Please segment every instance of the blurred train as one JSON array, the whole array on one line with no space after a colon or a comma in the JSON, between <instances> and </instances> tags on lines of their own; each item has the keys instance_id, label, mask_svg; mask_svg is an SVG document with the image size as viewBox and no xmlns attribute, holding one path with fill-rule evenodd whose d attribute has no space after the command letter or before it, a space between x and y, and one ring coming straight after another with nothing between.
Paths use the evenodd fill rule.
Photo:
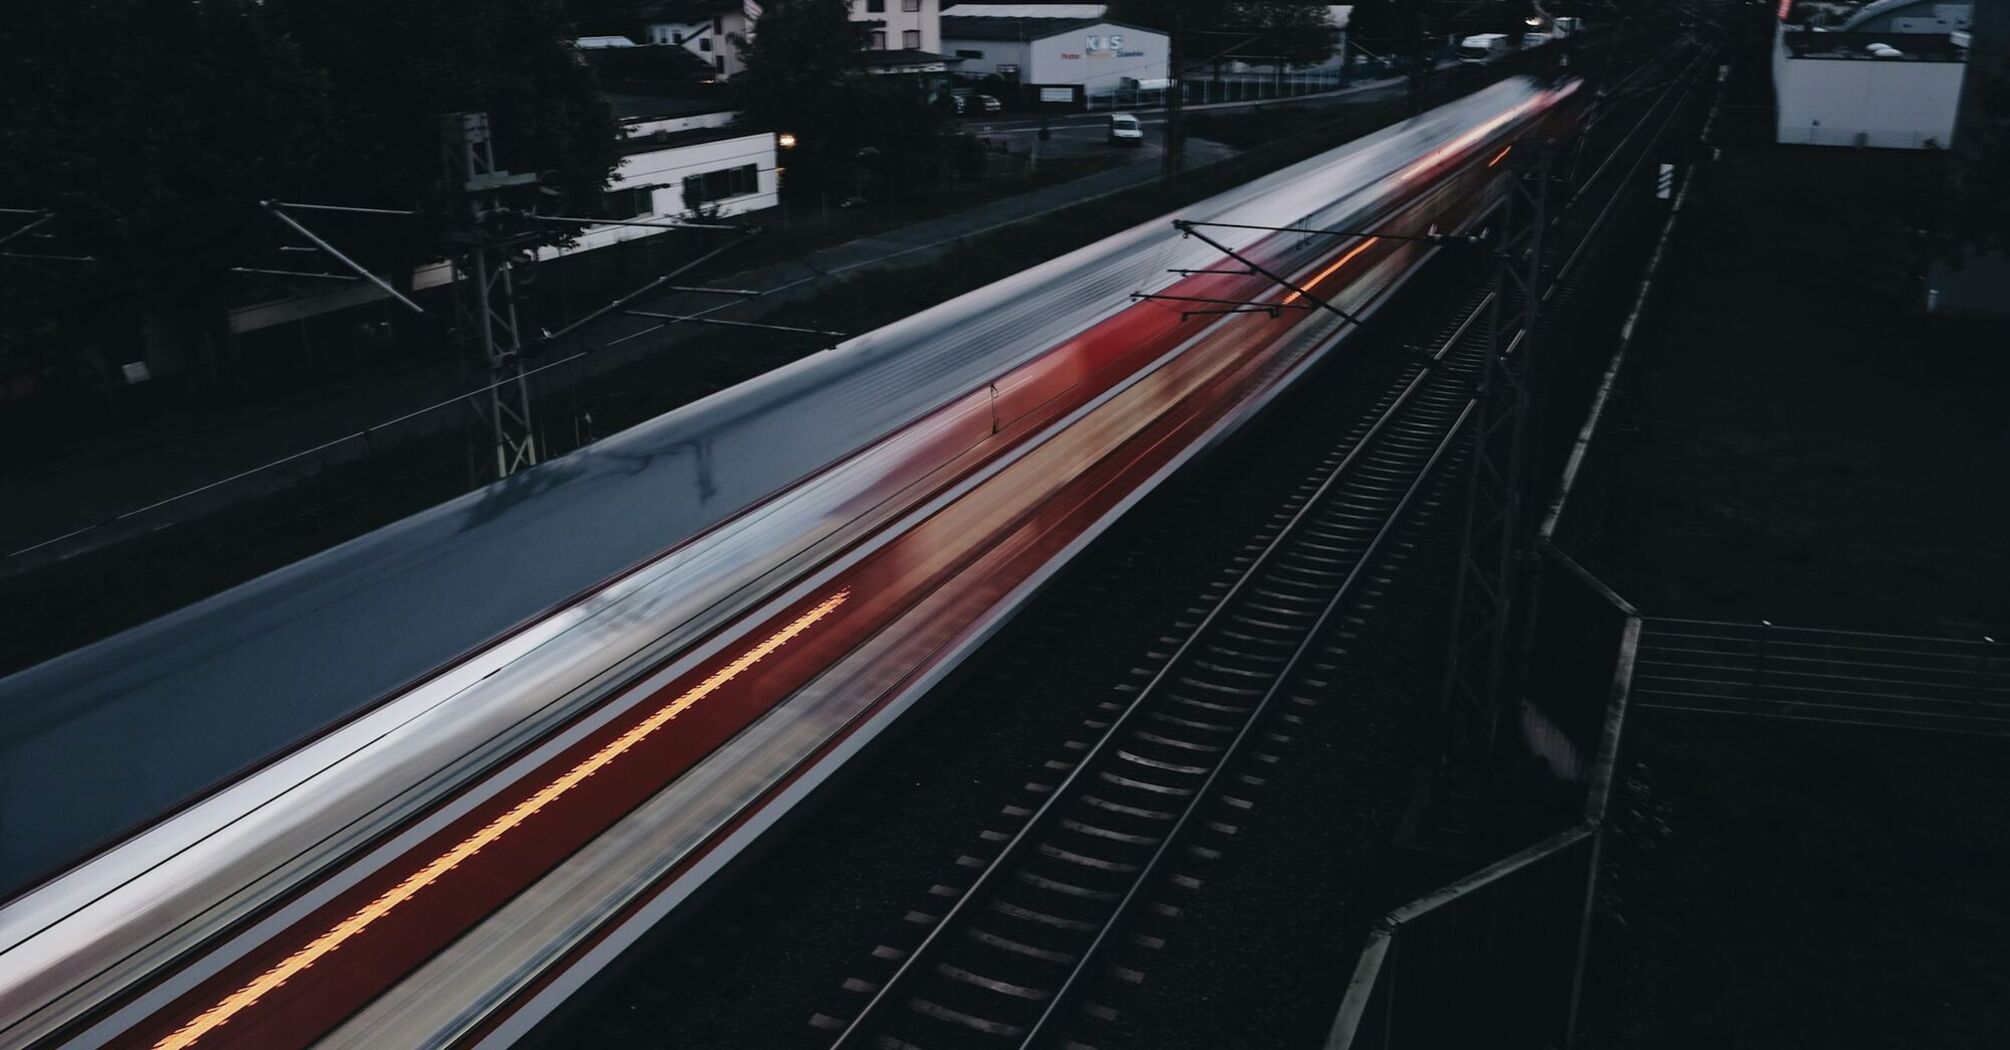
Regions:
<instances>
[{"instance_id":1,"label":"blurred train","mask_svg":"<svg viewBox=\"0 0 2010 1050\"><path fill-rule=\"evenodd\" d=\"M1513 79L995 283L0 683L0 1045L214 1047L506 1045L797 805L1021 607L1070 556L1187 460L1227 435L1324 356L1350 346L1341 312L1370 315L1439 248L1421 234L1471 231L1497 205L1516 141L1567 136L1580 116L1578 84ZM1250 267L1170 224L1194 221Z\"/></svg>"}]
</instances>

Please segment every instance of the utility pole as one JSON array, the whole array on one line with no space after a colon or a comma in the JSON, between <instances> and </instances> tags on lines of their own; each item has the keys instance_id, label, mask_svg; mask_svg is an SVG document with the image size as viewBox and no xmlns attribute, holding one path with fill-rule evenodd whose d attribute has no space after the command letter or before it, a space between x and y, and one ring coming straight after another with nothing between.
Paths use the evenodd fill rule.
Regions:
<instances>
[{"instance_id":1,"label":"utility pole","mask_svg":"<svg viewBox=\"0 0 2010 1050\"><path fill-rule=\"evenodd\" d=\"M1555 145L1547 140L1524 139L1512 145L1508 159L1510 171L1489 323L1489 347L1477 384L1478 409L1469 479L1468 522L1461 556L1442 706L1444 754L1450 776L1484 772L1491 767L1501 739L1503 717L1517 706L1523 667L1517 627L1534 554L1532 519L1541 501L1530 497L1539 385L1537 328L1545 278L1542 237Z\"/></svg>"},{"instance_id":2,"label":"utility pole","mask_svg":"<svg viewBox=\"0 0 2010 1050\"><path fill-rule=\"evenodd\" d=\"M510 191L535 190L539 176L497 170L486 112L449 113L440 119L447 229L444 236L452 253L456 309L455 335L472 359L485 366L485 392L468 399L477 422L477 443L492 452L495 477L502 478L536 464L540 458L522 359L524 345L516 303L515 256L538 240L538 232L507 220L515 213L505 203ZM485 469L471 465L474 481Z\"/></svg>"},{"instance_id":3,"label":"utility pole","mask_svg":"<svg viewBox=\"0 0 2010 1050\"><path fill-rule=\"evenodd\" d=\"M1181 44L1184 36L1184 13L1176 13L1173 29L1168 33L1168 69L1171 79L1166 98L1166 123L1163 160L1163 175L1169 178L1179 173L1183 166L1184 125L1183 120L1184 96Z\"/></svg>"},{"instance_id":4,"label":"utility pole","mask_svg":"<svg viewBox=\"0 0 2010 1050\"><path fill-rule=\"evenodd\" d=\"M1423 112L1427 81L1434 64L1431 58L1434 42L1428 14L1423 3L1413 3L1414 19L1407 27L1410 31L1410 74L1407 84L1410 113L1414 114Z\"/></svg>"}]
</instances>

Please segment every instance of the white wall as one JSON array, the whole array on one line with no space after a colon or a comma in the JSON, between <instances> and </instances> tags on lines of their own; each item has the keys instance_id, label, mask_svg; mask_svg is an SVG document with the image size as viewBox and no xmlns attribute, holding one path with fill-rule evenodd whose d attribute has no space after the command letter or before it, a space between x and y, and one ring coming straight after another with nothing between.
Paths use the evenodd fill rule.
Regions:
<instances>
[{"instance_id":1,"label":"white wall","mask_svg":"<svg viewBox=\"0 0 2010 1050\"><path fill-rule=\"evenodd\" d=\"M916 11L905 11L906 0L883 0L883 11L869 11L872 0L851 0L852 20L860 22L883 22L887 50L905 49L904 32L917 31L919 35L918 50L941 54L943 44L941 34L941 0L919 0Z\"/></svg>"},{"instance_id":2,"label":"white wall","mask_svg":"<svg viewBox=\"0 0 2010 1050\"><path fill-rule=\"evenodd\" d=\"M1123 78L1155 79L1168 77L1169 58L1168 41L1163 34L1107 23L1099 23L1033 42L1022 80L1027 84L1081 85L1091 92L1103 92L1117 87Z\"/></svg>"},{"instance_id":3,"label":"white wall","mask_svg":"<svg viewBox=\"0 0 2010 1050\"><path fill-rule=\"evenodd\" d=\"M1887 148L1925 148L1929 139L1942 149L1951 146L1964 63L1906 60L1789 58L1783 44L1777 44L1774 65L1777 106L1777 142L1791 144L1830 145L1862 145Z\"/></svg>"}]
</instances>

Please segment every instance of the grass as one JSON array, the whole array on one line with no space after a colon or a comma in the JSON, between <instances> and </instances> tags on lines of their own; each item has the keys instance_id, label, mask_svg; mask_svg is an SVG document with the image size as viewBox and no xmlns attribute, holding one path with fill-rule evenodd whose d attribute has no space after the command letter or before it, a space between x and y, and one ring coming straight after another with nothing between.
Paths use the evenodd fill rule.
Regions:
<instances>
[{"instance_id":1,"label":"grass","mask_svg":"<svg viewBox=\"0 0 2010 1050\"><path fill-rule=\"evenodd\" d=\"M2010 857L2010 739L1638 711L1630 724L1634 770L1611 849L1628 952L1621 960L1627 1011L1596 1034L1596 1047L1941 1048L2001 1046L2010 1017L2010 903L2002 893Z\"/></svg>"},{"instance_id":2,"label":"grass","mask_svg":"<svg viewBox=\"0 0 2010 1050\"><path fill-rule=\"evenodd\" d=\"M1946 337L1917 316L1914 278L1943 172L1939 155L1766 146L1727 151L1702 202L1708 224L1671 272L1677 274L1640 345L1624 468L1615 481L1609 558L1617 589L1649 614L1731 618L1916 633L1971 632L2010 625L2005 536L2010 534L2010 487L2001 483L2002 464L2010 457L2010 358L1998 348Z\"/></svg>"},{"instance_id":3,"label":"grass","mask_svg":"<svg viewBox=\"0 0 2010 1050\"><path fill-rule=\"evenodd\" d=\"M1768 107L1724 111L1731 145L1708 174L1635 353L1624 432L1616 449L1602 562L1614 587L1649 616L1686 616L1969 636L2010 626L2004 537L2010 534L2010 488L2000 480L2010 444L2010 360L1995 346L1920 316L1915 279L1944 174L1941 155L1777 147L1767 142ZM2000 1047L2010 1031L2010 739L1638 710L1630 717L1607 868L1587 1047ZM1764 76L1744 89L1763 104Z\"/></svg>"}]
</instances>

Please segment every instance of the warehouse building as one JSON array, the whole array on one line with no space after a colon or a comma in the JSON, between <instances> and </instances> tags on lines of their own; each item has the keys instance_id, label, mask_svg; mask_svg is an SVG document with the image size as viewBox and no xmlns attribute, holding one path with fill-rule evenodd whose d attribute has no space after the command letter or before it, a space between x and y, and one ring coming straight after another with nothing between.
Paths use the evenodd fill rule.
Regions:
<instances>
[{"instance_id":1,"label":"warehouse building","mask_svg":"<svg viewBox=\"0 0 2010 1050\"><path fill-rule=\"evenodd\" d=\"M1165 83L1169 75L1169 41L1165 34L1146 28L1094 18L1067 19L953 15L943 18L943 48L960 60L958 72L966 76L998 76L1017 85L1030 101L1069 102L1139 83Z\"/></svg>"},{"instance_id":2,"label":"warehouse building","mask_svg":"<svg viewBox=\"0 0 2010 1050\"><path fill-rule=\"evenodd\" d=\"M1776 98L1776 142L1792 144L1940 150L1952 146L1967 58L1966 31L1971 5L1930 0L1881 0L1860 10L1835 32L1780 23L1777 27L1773 67Z\"/></svg>"}]
</instances>

